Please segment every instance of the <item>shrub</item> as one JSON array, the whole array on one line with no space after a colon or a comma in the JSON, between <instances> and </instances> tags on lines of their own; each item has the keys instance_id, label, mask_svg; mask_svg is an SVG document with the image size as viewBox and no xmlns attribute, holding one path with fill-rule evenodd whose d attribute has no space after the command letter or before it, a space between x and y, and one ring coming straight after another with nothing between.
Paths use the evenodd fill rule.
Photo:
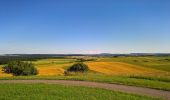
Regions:
<instances>
[{"instance_id":1,"label":"shrub","mask_svg":"<svg viewBox=\"0 0 170 100\"><path fill-rule=\"evenodd\" d=\"M89 69L87 65L83 63L77 63L73 65L69 68L68 69L67 71L70 72L87 72Z\"/></svg>"},{"instance_id":2,"label":"shrub","mask_svg":"<svg viewBox=\"0 0 170 100\"><path fill-rule=\"evenodd\" d=\"M6 73L11 73L16 76L21 76L21 75L25 76L32 75L37 75L38 73L37 69L36 69L32 63L17 61L12 61L14 62L10 62L5 66L4 66L2 70Z\"/></svg>"}]
</instances>

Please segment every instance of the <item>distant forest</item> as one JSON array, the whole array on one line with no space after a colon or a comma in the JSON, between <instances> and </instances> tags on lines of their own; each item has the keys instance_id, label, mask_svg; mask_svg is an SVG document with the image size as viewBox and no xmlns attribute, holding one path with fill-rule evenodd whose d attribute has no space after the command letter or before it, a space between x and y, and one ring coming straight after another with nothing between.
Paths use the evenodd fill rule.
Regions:
<instances>
[{"instance_id":1,"label":"distant forest","mask_svg":"<svg viewBox=\"0 0 170 100\"><path fill-rule=\"evenodd\" d=\"M60 56L50 55L45 54L47 55L43 54L45 55L39 54L36 54L32 55L8 55L0 56L0 65L5 64L9 63L7 62L16 61L35 61L40 59L55 58L64 58L64 56Z\"/></svg>"},{"instance_id":2,"label":"distant forest","mask_svg":"<svg viewBox=\"0 0 170 100\"><path fill-rule=\"evenodd\" d=\"M67 56L86 56L101 57L119 57L123 56L123 57L127 56L125 57L130 56L170 56L170 53L139 53L123 54L112 54L106 53L102 53L100 54L12 54L4 55L0 55L0 65L7 64L8 62L15 61L35 61L41 59L56 58L65 58Z\"/></svg>"}]
</instances>

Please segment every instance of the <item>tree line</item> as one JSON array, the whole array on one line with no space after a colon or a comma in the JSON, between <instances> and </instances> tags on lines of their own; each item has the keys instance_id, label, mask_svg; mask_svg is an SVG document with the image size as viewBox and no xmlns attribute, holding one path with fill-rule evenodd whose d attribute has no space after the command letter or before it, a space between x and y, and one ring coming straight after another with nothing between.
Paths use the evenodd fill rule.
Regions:
<instances>
[{"instance_id":1,"label":"tree line","mask_svg":"<svg viewBox=\"0 0 170 100\"><path fill-rule=\"evenodd\" d=\"M0 65L6 64L12 61L35 61L41 59L56 58L65 58L61 56L48 55L42 54L34 54L32 55L10 55L0 56Z\"/></svg>"}]
</instances>

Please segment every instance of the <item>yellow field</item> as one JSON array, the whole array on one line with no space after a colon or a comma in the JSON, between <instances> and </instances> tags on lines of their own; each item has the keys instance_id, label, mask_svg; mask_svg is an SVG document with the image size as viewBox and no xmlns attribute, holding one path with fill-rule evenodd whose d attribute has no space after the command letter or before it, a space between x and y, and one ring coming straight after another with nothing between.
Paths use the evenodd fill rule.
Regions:
<instances>
[{"instance_id":1,"label":"yellow field","mask_svg":"<svg viewBox=\"0 0 170 100\"><path fill-rule=\"evenodd\" d=\"M66 68L72 65L74 63L70 63L71 60L69 59L47 59L43 60L38 60L40 61L33 62L37 68L39 73L38 75L41 76L51 76L60 75L64 75L65 68Z\"/></svg>"},{"instance_id":2,"label":"yellow field","mask_svg":"<svg viewBox=\"0 0 170 100\"><path fill-rule=\"evenodd\" d=\"M86 62L86 64L89 66L90 70L101 73L109 75L142 75L163 75L165 76L166 74L169 75L169 72L168 74L164 71L157 70L148 68L135 65L125 63L121 62L114 62L100 61L96 62L94 61ZM75 63L74 61L76 60L72 59L42 59L44 60L40 60L33 62L34 64L37 68L39 73L38 76L49 76L64 75L64 72L67 68ZM0 77L5 77L12 76L11 74L7 74L3 73L0 65Z\"/></svg>"},{"instance_id":3,"label":"yellow field","mask_svg":"<svg viewBox=\"0 0 170 100\"><path fill-rule=\"evenodd\" d=\"M117 75L119 74L123 75L138 74L142 74L147 75L145 74L155 75L159 73L160 75L160 73L162 74L165 72L161 71L160 71L152 69L146 68L139 66L134 65L120 62L87 62L89 63L85 63L89 66L90 70L91 70L102 73L107 74Z\"/></svg>"},{"instance_id":4,"label":"yellow field","mask_svg":"<svg viewBox=\"0 0 170 100\"><path fill-rule=\"evenodd\" d=\"M9 74L3 73L2 68L2 66L0 66L0 77L9 77L13 75Z\"/></svg>"},{"instance_id":5,"label":"yellow field","mask_svg":"<svg viewBox=\"0 0 170 100\"><path fill-rule=\"evenodd\" d=\"M38 67L39 74L37 75L42 76L50 76L59 75L63 75L64 73L64 69L62 68L46 67L40 67L39 69Z\"/></svg>"}]
</instances>

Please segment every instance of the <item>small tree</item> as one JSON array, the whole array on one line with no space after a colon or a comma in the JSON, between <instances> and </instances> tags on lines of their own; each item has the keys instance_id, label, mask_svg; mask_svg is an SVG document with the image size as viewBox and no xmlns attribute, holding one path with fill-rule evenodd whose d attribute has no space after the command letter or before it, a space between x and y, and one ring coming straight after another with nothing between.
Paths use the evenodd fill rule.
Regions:
<instances>
[{"instance_id":1,"label":"small tree","mask_svg":"<svg viewBox=\"0 0 170 100\"><path fill-rule=\"evenodd\" d=\"M87 65L83 63L77 63L71 66L71 67L66 70L69 72L87 72L89 69Z\"/></svg>"},{"instance_id":2,"label":"small tree","mask_svg":"<svg viewBox=\"0 0 170 100\"><path fill-rule=\"evenodd\" d=\"M4 66L2 70L6 73L12 73L14 75L18 76L23 75L24 76L33 75L37 75L38 73L37 69L36 69L32 63L17 61L12 61L14 62L10 62L5 66Z\"/></svg>"}]
</instances>

